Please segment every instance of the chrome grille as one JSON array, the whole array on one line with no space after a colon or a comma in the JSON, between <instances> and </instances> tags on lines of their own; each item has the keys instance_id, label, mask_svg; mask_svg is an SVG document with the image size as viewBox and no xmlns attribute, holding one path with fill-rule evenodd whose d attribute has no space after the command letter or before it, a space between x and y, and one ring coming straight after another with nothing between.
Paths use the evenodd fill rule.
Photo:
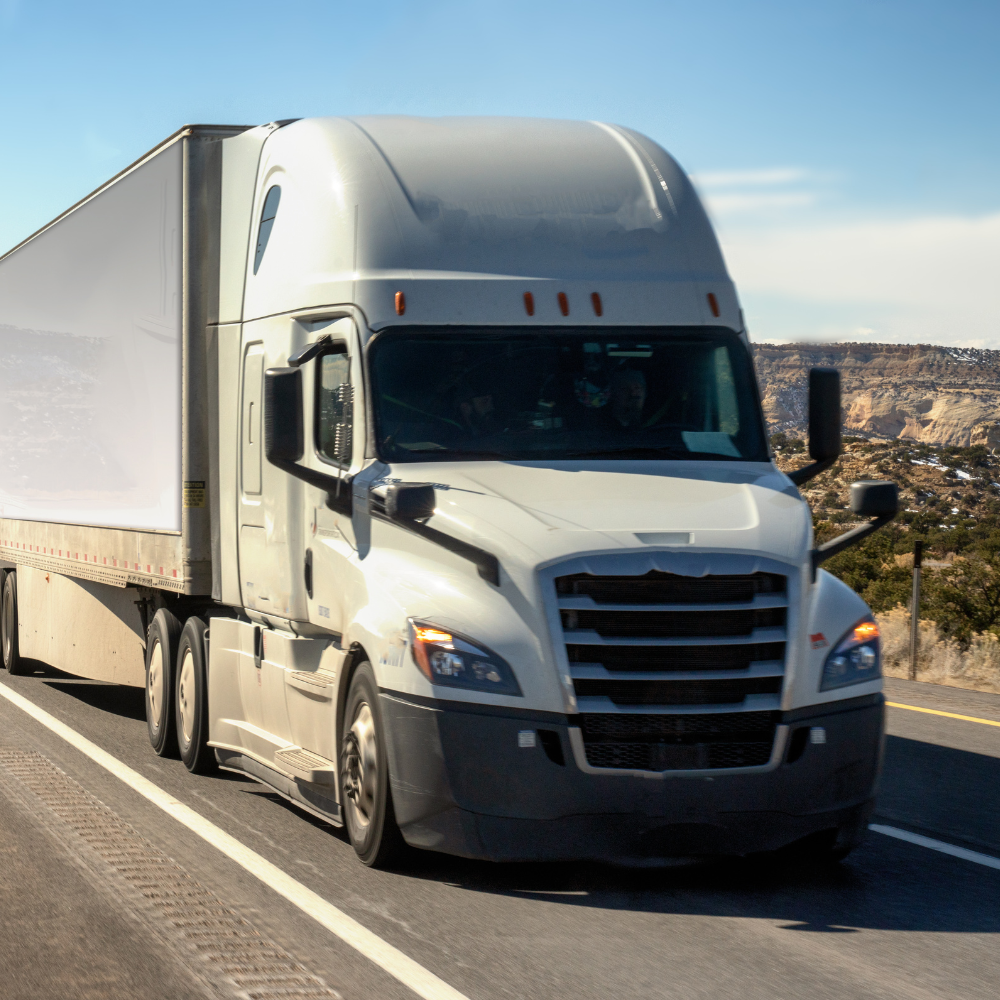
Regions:
<instances>
[{"instance_id":1,"label":"chrome grille","mask_svg":"<svg viewBox=\"0 0 1000 1000\"><path fill-rule=\"evenodd\" d=\"M785 608L764 608L735 611L716 610L710 611L689 611L681 615L668 611L615 611L580 609L561 609L561 615L564 631L593 631L603 638L614 637L664 637L743 636L751 634L755 628L785 625Z\"/></svg>"},{"instance_id":2,"label":"chrome grille","mask_svg":"<svg viewBox=\"0 0 1000 1000\"><path fill-rule=\"evenodd\" d=\"M598 576L582 573L557 578L556 585L560 598L571 595L588 597L601 604L644 604L749 603L757 595L784 594L786 587L785 576L761 572L744 575L716 575L694 578L654 570L642 576Z\"/></svg>"},{"instance_id":3,"label":"chrome grille","mask_svg":"<svg viewBox=\"0 0 1000 1000\"><path fill-rule=\"evenodd\" d=\"M619 706L644 705L700 705L741 704L750 694L778 694L781 689L781 675L719 680L630 680L595 678L574 678L574 685L578 698L595 697L606 697Z\"/></svg>"},{"instance_id":4,"label":"chrome grille","mask_svg":"<svg viewBox=\"0 0 1000 1000\"><path fill-rule=\"evenodd\" d=\"M597 653L592 645L566 643L567 655L570 663L584 666L592 663L596 655L603 669L614 672L644 671L747 670L753 663L784 660L784 642L722 645L672 645L668 646L602 645ZM580 677L586 673L574 672Z\"/></svg>"},{"instance_id":5,"label":"chrome grille","mask_svg":"<svg viewBox=\"0 0 1000 1000\"><path fill-rule=\"evenodd\" d=\"M654 569L641 576L574 574L555 578L562 634L576 698L587 761L592 767L658 771L749 767L767 765L772 752L785 668L788 603L786 576L767 572L690 577Z\"/></svg>"}]
</instances>

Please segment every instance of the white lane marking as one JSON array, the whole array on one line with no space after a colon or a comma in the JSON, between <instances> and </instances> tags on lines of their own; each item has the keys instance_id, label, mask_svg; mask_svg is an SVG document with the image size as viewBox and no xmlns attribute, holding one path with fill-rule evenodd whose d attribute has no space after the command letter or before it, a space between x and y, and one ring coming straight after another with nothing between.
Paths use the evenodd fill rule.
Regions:
<instances>
[{"instance_id":1,"label":"white lane marking","mask_svg":"<svg viewBox=\"0 0 1000 1000\"><path fill-rule=\"evenodd\" d=\"M350 946L426 1000L468 1000L465 996L342 911L131 768L4 684L0 684L0 695L97 763L207 842L211 844Z\"/></svg>"},{"instance_id":2,"label":"white lane marking","mask_svg":"<svg viewBox=\"0 0 1000 1000\"><path fill-rule=\"evenodd\" d=\"M869 830L981 865L995 869L1000 870L1000 858L987 855L897 828L878 824L869 824Z\"/></svg>"}]
</instances>

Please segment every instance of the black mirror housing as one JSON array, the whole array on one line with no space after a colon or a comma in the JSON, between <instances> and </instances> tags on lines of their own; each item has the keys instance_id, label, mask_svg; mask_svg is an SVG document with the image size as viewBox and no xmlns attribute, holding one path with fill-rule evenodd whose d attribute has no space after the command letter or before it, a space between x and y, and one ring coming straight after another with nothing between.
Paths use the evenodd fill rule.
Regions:
<instances>
[{"instance_id":1,"label":"black mirror housing","mask_svg":"<svg viewBox=\"0 0 1000 1000\"><path fill-rule=\"evenodd\" d=\"M852 511L859 516L875 518L874 520L859 526L817 547L812 553L813 580L815 581L816 568L824 561L858 543L892 520L898 511L898 489L895 483L884 481L861 481L853 484L850 489Z\"/></svg>"},{"instance_id":2,"label":"black mirror housing","mask_svg":"<svg viewBox=\"0 0 1000 1000\"><path fill-rule=\"evenodd\" d=\"M303 398L301 371L296 368L272 368L265 371L264 394L265 452L267 460L277 465L299 462L304 453Z\"/></svg>"},{"instance_id":3,"label":"black mirror housing","mask_svg":"<svg viewBox=\"0 0 1000 1000\"><path fill-rule=\"evenodd\" d=\"M841 453L841 404L839 371L832 368L811 368L809 374L809 452L814 462L788 474L793 483L800 485L832 466Z\"/></svg>"},{"instance_id":4,"label":"black mirror housing","mask_svg":"<svg viewBox=\"0 0 1000 1000\"><path fill-rule=\"evenodd\" d=\"M861 516L879 518L895 516L898 511L898 489L895 483L884 481L860 481L852 484L850 488L850 505L852 512Z\"/></svg>"},{"instance_id":5,"label":"black mirror housing","mask_svg":"<svg viewBox=\"0 0 1000 1000\"><path fill-rule=\"evenodd\" d=\"M432 484L393 484L387 488L385 496L385 514L392 520L414 521L429 518L434 512L436 505L435 489Z\"/></svg>"},{"instance_id":6,"label":"black mirror housing","mask_svg":"<svg viewBox=\"0 0 1000 1000\"><path fill-rule=\"evenodd\" d=\"M841 396L839 372L833 368L811 368L809 375L809 455L817 462L833 461L840 455L842 446L841 435Z\"/></svg>"},{"instance_id":7,"label":"black mirror housing","mask_svg":"<svg viewBox=\"0 0 1000 1000\"><path fill-rule=\"evenodd\" d=\"M350 515L353 508L350 481L298 464L305 452L302 375L297 367L267 369L264 376L264 397L265 455L269 462L291 475L328 493L326 503L329 508Z\"/></svg>"}]
</instances>

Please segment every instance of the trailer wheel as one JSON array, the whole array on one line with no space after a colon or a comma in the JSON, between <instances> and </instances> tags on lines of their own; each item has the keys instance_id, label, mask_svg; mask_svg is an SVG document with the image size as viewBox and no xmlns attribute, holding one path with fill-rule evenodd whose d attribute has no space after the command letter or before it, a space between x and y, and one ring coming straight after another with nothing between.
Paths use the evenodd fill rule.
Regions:
<instances>
[{"instance_id":1,"label":"trailer wheel","mask_svg":"<svg viewBox=\"0 0 1000 1000\"><path fill-rule=\"evenodd\" d=\"M26 672L19 654L18 627L18 612L16 582L16 572L10 571L4 574L2 593L2 613L0 613L0 641L2 645L3 666L10 675L18 675Z\"/></svg>"},{"instance_id":2,"label":"trailer wheel","mask_svg":"<svg viewBox=\"0 0 1000 1000\"><path fill-rule=\"evenodd\" d=\"M359 858L365 865L375 868L386 867L401 856L405 845L395 819L389 782L387 750L375 679L370 663L362 662L353 674L345 704L340 769L341 803L350 840Z\"/></svg>"},{"instance_id":3,"label":"trailer wheel","mask_svg":"<svg viewBox=\"0 0 1000 1000\"><path fill-rule=\"evenodd\" d=\"M176 737L173 708L174 668L181 629L180 623L172 611L162 608L156 612L148 630L146 658L146 691L145 703L148 734L153 749L160 756L174 756L176 752Z\"/></svg>"},{"instance_id":4,"label":"trailer wheel","mask_svg":"<svg viewBox=\"0 0 1000 1000\"><path fill-rule=\"evenodd\" d=\"M208 706L207 675L205 660L205 636L208 626L200 619L192 617L188 619L182 631L178 647L175 689L175 708L177 739L180 755L188 770L194 773L207 773L214 770L216 765L214 753L208 745Z\"/></svg>"}]
</instances>

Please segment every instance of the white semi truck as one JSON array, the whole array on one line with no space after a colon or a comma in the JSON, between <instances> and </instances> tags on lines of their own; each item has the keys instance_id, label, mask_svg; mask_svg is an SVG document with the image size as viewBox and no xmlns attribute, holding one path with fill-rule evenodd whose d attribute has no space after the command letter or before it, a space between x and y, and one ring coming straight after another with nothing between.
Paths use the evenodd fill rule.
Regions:
<instances>
[{"instance_id":1,"label":"white semi truck","mask_svg":"<svg viewBox=\"0 0 1000 1000\"><path fill-rule=\"evenodd\" d=\"M817 564L894 516L893 484L855 484L851 504L866 524L818 550L798 484L835 461L841 441L837 372L811 373L811 466L789 478L773 466L738 298L705 213L687 177L661 147L630 129L592 122L377 117L292 120L259 127L187 126L0 259L0 537L3 665L14 674L34 658L86 677L145 687L149 736L157 754L179 753L192 772L218 766L254 777L308 811L346 828L361 860L379 866L406 845L483 859L646 858L774 850L795 841L837 858L859 841L872 808L883 744L879 631L862 600Z\"/></svg>"}]
</instances>

